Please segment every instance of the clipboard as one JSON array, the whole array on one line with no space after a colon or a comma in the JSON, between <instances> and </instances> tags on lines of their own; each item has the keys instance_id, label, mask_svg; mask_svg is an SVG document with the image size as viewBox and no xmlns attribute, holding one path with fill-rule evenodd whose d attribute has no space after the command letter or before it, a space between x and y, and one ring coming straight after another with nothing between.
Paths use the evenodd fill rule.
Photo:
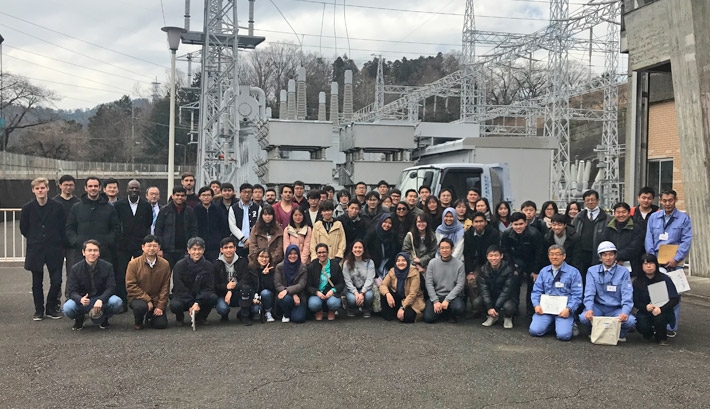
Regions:
<instances>
[{"instance_id":1,"label":"clipboard","mask_svg":"<svg viewBox=\"0 0 710 409\"><path fill-rule=\"evenodd\" d=\"M658 255L657 259L660 265L664 265L671 261L676 256L679 246L680 245L668 244L663 244L659 246Z\"/></svg>"}]
</instances>

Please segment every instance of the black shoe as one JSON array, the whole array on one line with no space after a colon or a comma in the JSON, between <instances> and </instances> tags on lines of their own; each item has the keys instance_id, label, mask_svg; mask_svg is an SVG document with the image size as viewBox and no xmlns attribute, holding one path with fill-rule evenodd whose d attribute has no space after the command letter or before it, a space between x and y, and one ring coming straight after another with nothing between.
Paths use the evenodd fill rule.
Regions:
<instances>
[{"instance_id":1,"label":"black shoe","mask_svg":"<svg viewBox=\"0 0 710 409\"><path fill-rule=\"evenodd\" d=\"M455 315L451 314L449 314L448 321L450 323L458 323L457 317Z\"/></svg>"},{"instance_id":2,"label":"black shoe","mask_svg":"<svg viewBox=\"0 0 710 409\"><path fill-rule=\"evenodd\" d=\"M250 326L252 325L252 321L250 317L247 317L243 319L243 322L244 326Z\"/></svg>"},{"instance_id":3,"label":"black shoe","mask_svg":"<svg viewBox=\"0 0 710 409\"><path fill-rule=\"evenodd\" d=\"M229 321L229 319L228 315L223 315L222 317L221 315L220 321L221 323L225 323Z\"/></svg>"},{"instance_id":4,"label":"black shoe","mask_svg":"<svg viewBox=\"0 0 710 409\"><path fill-rule=\"evenodd\" d=\"M120 314L119 315L127 312L128 308L128 307L125 301L124 301L122 305L121 310L116 314Z\"/></svg>"},{"instance_id":5,"label":"black shoe","mask_svg":"<svg viewBox=\"0 0 710 409\"><path fill-rule=\"evenodd\" d=\"M198 326L208 326L209 324L209 322L204 318L196 318L195 320L195 324Z\"/></svg>"},{"instance_id":6,"label":"black shoe","mask_svg":"<svg viewBox=\"0 0 710 409\"><path fill-rule=\"evenodd\" d=\"M60 319L64 317L57 311L55 310L51 311L47 311L45 314L46 317L53 319Z\"/></svg>"},{"instance_id":7,"label":"black shoe","mask_svg":"<svg viewBox=\"0 0 710 409\"><path fill-rule=\"evenodd\" d=\"M110 324L107 318L103 320L99 326L100 329L104 330L110 328Z\"/></svg>"},{"instance_id":8,"label":"black shoe","mask_svg":"<svg viewBox=\"0 0 710 409\"><path fill-rule=\"evenodd\" d=\"M78 331L83 329L84 318L83 316L80 318L75 319L75 321L72 328L73 331Z\"/></svg>"},{"instance_id":9,"label":"black shoe","mask_svg":"<svg viewBox=\"0 0 710 409\"><path fill-rule=\"evenodd\" d=\"M33 321L42 321L44 318L44 314L42 312L38 312L33 315Z\"/></svg>"},{"instance_id":10,"label":"black shoe","mask_svg":"<svg viewBox=\"0 0 710 409\"><path fill-rule=\"evenodd\" d=\"M179 314L175 314L176 324L176 325L180 326L184 326L185 325L184 318L184 313L177 313Z\"/></svg>"}]
</instances>

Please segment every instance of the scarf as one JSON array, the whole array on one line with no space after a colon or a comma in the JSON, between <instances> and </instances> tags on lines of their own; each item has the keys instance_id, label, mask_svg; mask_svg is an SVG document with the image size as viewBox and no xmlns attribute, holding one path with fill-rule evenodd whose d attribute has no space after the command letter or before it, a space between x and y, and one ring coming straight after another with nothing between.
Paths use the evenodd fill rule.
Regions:
<instances>
[{"instance_id":1,"label":"scarf","mask_svg":"<svg viewBox=\"0 0 710 409\"><path fill-rule=\"evenodd\" d=\"M328 259L325 266L322 267L322 272L320 276L319 288L319 292L320 291L324 293L326 288L329 284L328 282L328 278L331 278L331 261Z\"/></svg>"},{"instance_id":2,"label":"scarf","mask_svg":"<svg viewBox=\"0 0 710 409\"><path fill-rule=\"evenodd\" d=\"M404 290L405 280L409 273L411 263L408 253L401 252L396 255L395 260L400 256L403 256L407 262L407 266L401 270L397 268L395 263L394 272L395 276L397 279L397 285L396 292L397 296L401 299L405 298Z\"/></svg>"},{"instance_id":3,"label":"scarf","mask_svg":"<svg viewBox=\"0 0 710 409\"><path fill-rule=\"evenodd\" d=\"M284 277L286 281L287 287L292 285L301 267L301 260L300 251L297 245L292 244L287 247L285 254L285 258L283 262L283 271ZM293 263L288 260L288 256L292 250L296 250L298 256L297 261Z\"/></svg>"},{"instance_id":4,"label":"scarf","mask_svg":"<svg viewBox=\"0 0 710 409\"><path fill-rule=\"evenodd\" d=\"M389 243L393 240L395 235L392 228L386 231L382 228L382 224L386 219L390 219L392 222L392 216L388 213L383 213L377 220L375 227L375 233L379 240L383 243Z\"/></svg>"},{"instance_id":5,"label":"scarf","mask_svg":"<svg viewBox=\"0 0 710 409\"><path fill-rule=\"evenodd\" d=\"M206 264L207 262L204 257L197 261L193 261L189 255L186 255L185 258L188 271L195 277L206 268Z\"/></svg>"},{"instance_id":6,"label":"scarf","mask_svg":"<svg viewBox=\"0 0 710 409\"><path fill-rule=\"evenodd\" d=\"M464 227L458 219L454 209L449 207L443 211L442 218L442 223L436 228L436 233L440 234L444 237L449 238L456 245L463 236L464 232ZM453 222L450 226L445 224L444 218L448 213L452 214L453 218Z\"/></svg>"}]
</instances>

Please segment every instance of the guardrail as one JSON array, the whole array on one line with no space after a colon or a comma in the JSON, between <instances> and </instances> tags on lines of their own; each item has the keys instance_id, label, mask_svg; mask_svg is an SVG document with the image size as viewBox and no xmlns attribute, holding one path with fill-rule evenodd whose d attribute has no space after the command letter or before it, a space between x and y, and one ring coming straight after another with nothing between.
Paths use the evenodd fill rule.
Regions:
<instances>
[{"instance_id":1,"label":"guardrail","mask_svg":"<svg viewBox=\"0 0 710 409\"><path fill-rule=\"evenodd\" d=\"M25 239L21 234L19 225L21 209L17 208L0 208L0 223L2 223L2 235L0 238L0 262L13 262L24 261L26 248L25 243Z\"/></svg>"}]
</instances>

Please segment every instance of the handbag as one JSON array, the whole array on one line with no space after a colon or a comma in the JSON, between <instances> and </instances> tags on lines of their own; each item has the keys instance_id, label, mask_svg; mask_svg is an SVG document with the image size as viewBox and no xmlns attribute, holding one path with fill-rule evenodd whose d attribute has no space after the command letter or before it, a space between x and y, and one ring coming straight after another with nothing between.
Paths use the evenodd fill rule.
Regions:
<instances>
[{"instance_id":1,"label":"handbag","mask_svg":"<svg viewBox=\"0 0 710 409\"><path fill-rule=\"evenodd\" d=\"M592 322L591 343L599 345L617 345L619 338L621 328L621 324L618 317L600 317L594 316Z\"/></svg>"}]
</instances>

